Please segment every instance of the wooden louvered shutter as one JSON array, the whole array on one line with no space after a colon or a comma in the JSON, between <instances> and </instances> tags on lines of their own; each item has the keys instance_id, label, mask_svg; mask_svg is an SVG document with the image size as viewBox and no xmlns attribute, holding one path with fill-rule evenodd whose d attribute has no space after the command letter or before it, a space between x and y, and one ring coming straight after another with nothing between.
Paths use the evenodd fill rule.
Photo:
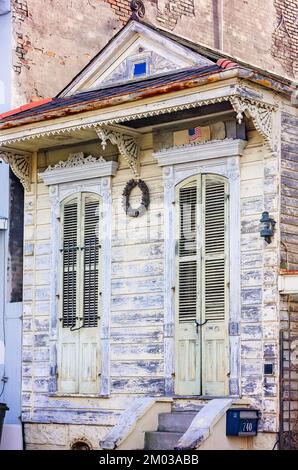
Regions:
<instances>
[{"instance_id":1,"label":"wooden louvered shutter","mask_svg":"<svg viewBox=\"0 0 298 470\"><path fill-rule=\"evenodd\" d=\"M61 308L62 313L59 332L58 351L58 383L59 391L66 393L99 393L100 350L99 333L98 327L100 316L100 258L100 198L90 193L80 193L62 204L62 222L61 275L62 279Z\"/></svg>"},{"instance_id":2,"label":"wooden louvered shutter","mask_svg":"<svg viewBox=\"0 0 298 470\"><path fill-rule=\"evenodd\" d=\"M180 212L179 237L179 322L184 322L195 321L197 314L197 183L195 181L189 185L180 189L179 194L179 210Z\"/></svg>"},{"instance_id":3,"label":"wooden louvered shutter","mask_svg":"<svg viewBox=\"0 0 298 470\"><path fill-rule=\"evenodd\" d=\"M80 331L79 375L79 389L80 393L97 393L99 389L100 355L99 333L98 328L101 307L100 302L101 298L100 285L100 262L101 258L100 253L101 249L100 242L100 230L101 208L99 197L91 194L85 193L82 199L82 249L82 283L83 287L82 298L82 327Z\"/></svg>"},{"instance_id":4,"label":"wooden louvered shutter","mask_svg":"<svg viewBox=\"0 0 298 470\"><path fill-rule=\"evenodd\" d=\"M61 275L62 279L62 287L61 304L62 316L60 319L60 330L58 346L58 381L59 391L67 393L76 393L78 385L78 361L79 339L78 331L71 331L70 328L76 327L79 315L78 306L78 290L79 240L78 228L79 210L79 199L77 196L64 203L62 207L62 240L61 257L62 271Z\"/></svg>"},{"instance_id":5,"label":"wooden louvered shutter","mask_svg":"<svg viewBox=\"0 0 298 470\"><path fill-rule=\"evenodd\" d=\"M203 211L203 239L202 262L202 321L209 320L202 329L202 352L203 374L203 393L207 395L224 395L226 379L226 360L227 356L226 345L226 324L225 320L227 305L227 261L228 257L227 248L227 182L222 178L205 174L202 181Z\"/></svg>"},{"instance_id":6,"label":"wooden louvered shutter","mask_svg":"<svg viewBox=\"0 0 298 470\"><path fill-rule=\"evenodd\" d=\"M74 327L76 323L77 309L76 294L77 290L76 286L77 282L77 264L78 256L77 258L78 246L78 200L76 198L64 205L63 218L63 246L62 250L63 262L63 292L62 315L62 327L67 328Z\"/></svg>"},{"instance_id":7,"label":"wooden louvered shutter","mask_svg":"<svg viewBox=\"0 0 298 470\"><path fill-rule=\"evenodd\" d=\"M100 248L99 241L99 219L100 215L99 210L99 199L88 195L84 198L84 289L83 294L84 298L83 305L83 323L84 327L95 327L98 325L99 309L99 252Z\"/></svg>"},{"instance_id":8,"label":"wooden louvered shutter","mask_svg":"<svg viewBox=\"0 0 298 470\"><path fill-rule=\"evenodd\" d=\"M200 189L199 179L195 178L178 189L178 229L179 237L177 249L177 260L178 288L177 299L176 356L177 383L176 393L183 394L193 394L195 390L199 395L200 383L200 356L199 339L196 333L195 322L199 316L198 293L199 288L198 277L198 273L200 268L198 248L198 236Z\"/></svg>"}]
</instances>

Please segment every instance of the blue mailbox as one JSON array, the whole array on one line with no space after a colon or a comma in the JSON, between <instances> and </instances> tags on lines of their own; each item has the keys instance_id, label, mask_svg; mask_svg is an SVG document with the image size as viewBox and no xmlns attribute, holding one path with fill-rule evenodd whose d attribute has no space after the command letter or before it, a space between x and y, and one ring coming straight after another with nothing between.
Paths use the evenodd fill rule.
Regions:
<instances>
[{"instance_id":1,"label":"blue mailbox","mask_svg":"<svg viewBox=\"0 0 298 470\"><path fill-rule=\"evenodd\" d=\"M257 435L259 415L259 411L255 409L245 408L232 408L227 411L226 418L226 436L252 436Z\"/></svg>"}]
</instances>

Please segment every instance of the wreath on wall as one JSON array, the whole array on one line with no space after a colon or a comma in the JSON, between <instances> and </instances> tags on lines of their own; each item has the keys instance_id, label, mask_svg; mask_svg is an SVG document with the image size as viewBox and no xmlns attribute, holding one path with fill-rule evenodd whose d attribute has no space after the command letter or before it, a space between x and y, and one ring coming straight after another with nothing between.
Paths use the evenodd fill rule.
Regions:
<instances>
[{"instance_id":1,"label":"wreath on wall","mask_svg":"<svg viewBox=\"0 0 298 470\"><path fill-rule=\"evenodd\" d=\"M149 206L150 199L148 186L146 184L143 180L136 180L132 179L127 182L122 194L123 198L122 199L122 205L125 212L128 216L132 217L136 217L141 216L145 213ZM140 205L135 209L132 208L129 201L131 192L137 185L142 193L142 197Z\"/></svg>"}]
</instances>

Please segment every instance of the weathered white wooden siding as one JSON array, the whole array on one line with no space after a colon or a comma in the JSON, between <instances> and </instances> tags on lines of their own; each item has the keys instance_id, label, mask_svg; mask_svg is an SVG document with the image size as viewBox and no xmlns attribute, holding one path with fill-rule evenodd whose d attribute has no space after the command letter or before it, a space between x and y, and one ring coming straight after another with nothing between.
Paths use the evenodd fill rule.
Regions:
<instances>
[{"instance_id":1,"label":"weathered white wooden siding","mask_svg":"<svg viewBox=\"0 0 298 470\"><path fill-rule=\"evenodd\" d=\"M286 111L281 113L281 238L282 242L281 249L281 267L290 270L298 270L298 211L297 207L298 197L298 138L297 134L298 122L298 116L290 113L294 112L289 108Z\"/></svg>"},{"instance_id":2,"label":"weathered white wooden siding","mask_svg":"<svg viewBox=\"0 0 298 470\"><path fill-rule=\"evenodd\" d=\"M265 210L269 211L271 217L278 221L279 217L279 192L278 157L272 155L266 147L261 136L255 131L250 131L248 135L248 142L241 160L241 325L240 329L241 345L241 374L242 396L251 398L253 403L262 411L261 429L272 431L276 431L277 425L278 342L279 317L278 276L278 257L279 235L277 230L271 244L267 244L260 236L260 221L261 213ZM264 362L274 362L274 375L265 377L263 372Z\"/></svg>"},{"instance_id":3,"label":"weathered white wooden siding","mask_svg":"<svg viewBox=\"0 0 298 470\"><path fill-rule=\"evenodd\" d=\"M113 178L112 189L113 208L112 217L112 255L110 347L111 398L49 396L48 390L50 367L49 347L50 309L50 270L56 268L50 266L51 253L50 206L48 190L41 182L33 181L31 192L26 194L25 206L24 315L23 350L23 419L27 424L26 440L32 448L39 443L44 448L52 445L49 436L62 434L64 439L55 438L57 445L67 446L73 434L92 434L93 442L98 442L108 427L114 424L119 413L127 406L133 395L158 395L164 393L164 346L163 329L164 289L163 278L164 270L163 183L160 169L152 157L152 134L146 134L142 140L141 163L141 177L150 189L150 207L144 216L134 219L126 216L121 205L123 187L132 176L125 162L121 160L117 175ZM257 131L250 131L248 135L249 141L241 159L241 321L239 325L241 352L239 367L241 375L242 396L250 398L263 411L262 428L271 431L276 431L278 352L278 307L277 272L279 255L277 231L271 244L267 245L260 237L259 219L263 210L267 210L278 221L278 167L277 158L271 155ZM273 377L263 377L263 361L275 362L275 373ZM46 161L40 158L40 167L53 163L68 155L58 152L54 159L49 155ZM48 436L43 423L51 422ZM140 199L136 191L132 201ZM95 149L88 146L87 154ZM93 431L89 430L88 424L92 424Z\"/></svg>"},{"instance_id":4,"label":"weathered white wooden siding","mask_svg":"<svg viewBox=\"0 0 298 470\"><path fill-rule=\"evenodd\" d=\"M110 346L111 356L111 390L118 393L159 394L164 394L163 347L163 211L163 185L160 168L156 164L152 157L152 137L150 133L143 137L141 157L141 177L149 187L150 195L150 204L149 209L142 217L136 218L127 217L122 208L122 192L126 183L131 177L128 167L122 161L113 182L112 272L111 327L111 342ZM131 204L137 204L140 195L136 191L132 193Z\"/></svg>"},{"instance_id":5,"label":"weathered white wooden siding","mask_svg":"<svg viewBox=\"0 0 298 470\"><path fill-rule=\"evenodd\" d=\"M35 171L31 192L26 194L25 211L24 313L23 350L23 420L29 423L26 428L26 441L33 449L38 441L42 448L63 445L58 436L62 433L69 443L76 423L78 437L86 434L86 424L92 424L93 432L87 431L95 448L108 427L116 423L117 415L127 407L133 394L163 394L163 229L162 212L163 190L160 170L152 158L152 135L145 135L143 141L141 156L142 166L141 176L147 183L150 193L150 208L142 218L132 219L125 215L121 203L123 187L132 176L125 162L120 161L120 168L113 182L112 273L110 368L111 382L111 398L73 397L49 396L50 354L50 270L56 268L51 266L51 216L49 190L38 178ZM76 150L67 150L39 157L39 169L67 157L68 153ZM87 146L86 153L98 153L98 147ZM49 435L41 423L57 423L49 426ZM113 149L108 148L107 154L113 155ZM139 193L132 198L138 203Z\"/></svg>"}]
</instances>

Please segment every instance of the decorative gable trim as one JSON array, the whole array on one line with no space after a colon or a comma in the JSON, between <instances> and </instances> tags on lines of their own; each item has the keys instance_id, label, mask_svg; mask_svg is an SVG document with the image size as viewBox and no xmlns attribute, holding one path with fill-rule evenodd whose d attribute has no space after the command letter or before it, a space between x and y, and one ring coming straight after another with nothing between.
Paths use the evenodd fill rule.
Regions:
<instances>
[{"instance_id":1,"label":"decorative gable trim","mask_svg":"<svg viewBox=\"0 0 298 470\"><path fill-rule=\"evenodd\" d=\"M60 97L72 95L77 92L85 91L96 88L101 84L114 83L119 80L132 78L129 73L128 66L131 58L136 59L138 54L149 54L150 69L154 73L166 72L172 70L195 66L202 67L215 64L212 61L184 46L166 37L160 32L155 31L153 28L137 21L131 20L86 67L58 96ZM161 60L165 61L163 64L159 63Z\"/></svg>"},{"instance_id":2,"label":"decorative gable trim","mask_svg":"<svg viewBox=\"0 0 298 470\"><path fill-rule=\"evenodd\" d=\"M54 166L50 166L43 172L39 174L45 185L51 185L70 182L88 180L92 178L99 178L107 176L113 176L116 174L118 163L114 161L107 162L101 157L98 158L91 155L87 157L82 153L70 154L68 159L65 161L61 161Z\"/></svg>"}]
</instances>

